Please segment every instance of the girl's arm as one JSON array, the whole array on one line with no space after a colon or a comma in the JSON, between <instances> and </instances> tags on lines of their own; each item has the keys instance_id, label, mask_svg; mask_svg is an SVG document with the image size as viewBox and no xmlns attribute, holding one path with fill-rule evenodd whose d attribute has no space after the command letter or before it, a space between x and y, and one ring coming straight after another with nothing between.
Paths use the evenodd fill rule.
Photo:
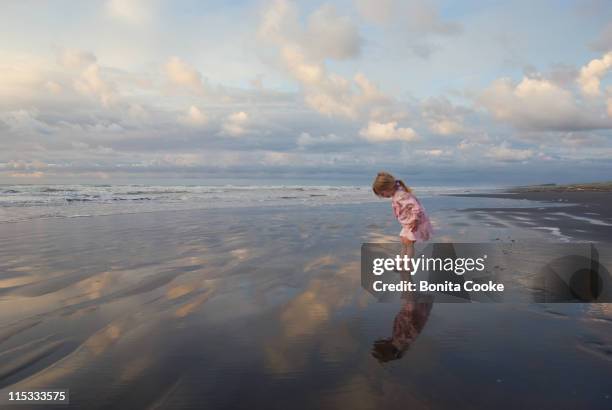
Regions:
<instances>
[{"instance_id":1,"label":"girl's arm","mask_svg":"<svg viewBox=\"0 0 612 410\"><path fill-rule=\"evenodd\" d=\"M402 195L398 200L399 207L399 211L398 220L402 226L408 226L411 230L415 230L418 223L420 214L422 210L420 205L412 195Z\"/></svg>"}]
</instances>

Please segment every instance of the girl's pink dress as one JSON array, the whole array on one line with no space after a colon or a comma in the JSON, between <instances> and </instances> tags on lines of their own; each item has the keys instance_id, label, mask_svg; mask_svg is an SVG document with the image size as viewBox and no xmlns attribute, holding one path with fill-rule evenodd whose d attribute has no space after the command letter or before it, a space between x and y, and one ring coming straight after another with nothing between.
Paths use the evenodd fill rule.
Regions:
<instances>
[{"instance_id":1,"label":"girl's pink dress","mask_svg":"<svg viewBox=\"0 0 612 410\"><path fill-rule=\"evenodd\" d=\"M433 228L429 219L424 209L417 198L411 193L406 191L403 187L399 186L392 197L392 207L395 215L402 226L400 236L413 241L428 241L433 234ZM417 221L417 227L414 232L407 226L413 221Z\"/></svg>"}]
</instances>

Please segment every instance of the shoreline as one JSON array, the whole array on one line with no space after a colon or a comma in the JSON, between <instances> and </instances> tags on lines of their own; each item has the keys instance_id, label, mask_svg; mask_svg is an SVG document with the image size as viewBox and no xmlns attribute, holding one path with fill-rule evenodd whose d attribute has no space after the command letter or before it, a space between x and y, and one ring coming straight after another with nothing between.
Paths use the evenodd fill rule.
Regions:
<instances>
[{"instance_id":1,"label":"shoreline","mask_svg":"<svg viewBox=\"0 0 612 410\"><path fill-rule=\"evenodd\" d=\"M464 208L459 211L475 214L483 213L507 223L529 228L555 230L561 234L579 240L599 242L612 242L612 209L609 205L612 201L612 183L597 183L595 184L552 185L539 185L511 188L495 193L478 193L448 194L448 196L514 199L521 201L529 201L540 202L541 206L529 208L510 207L500 208Z\"/></svg>"}]
</instances>

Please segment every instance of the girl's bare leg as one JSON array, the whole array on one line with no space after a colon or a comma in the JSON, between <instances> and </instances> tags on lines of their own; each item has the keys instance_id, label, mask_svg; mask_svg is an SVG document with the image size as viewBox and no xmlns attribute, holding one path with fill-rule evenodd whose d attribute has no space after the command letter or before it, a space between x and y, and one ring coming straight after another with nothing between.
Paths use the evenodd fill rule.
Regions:
<instances>
[{"instance_id":1,"label":"girl's bare leg","mask_svg":"<svg viewBox=\"0 0 612 410\"><path fill-rule=\"evenodd\" d=\"M413 258L415 254L414 243L414 241L412 241L403 237L401 237L402 245L402 252L401 257L407 256L409 258ZM409 269L411 273L412 271L412 266L413 265L409 264Z\"/></svg>"}]
</instances>

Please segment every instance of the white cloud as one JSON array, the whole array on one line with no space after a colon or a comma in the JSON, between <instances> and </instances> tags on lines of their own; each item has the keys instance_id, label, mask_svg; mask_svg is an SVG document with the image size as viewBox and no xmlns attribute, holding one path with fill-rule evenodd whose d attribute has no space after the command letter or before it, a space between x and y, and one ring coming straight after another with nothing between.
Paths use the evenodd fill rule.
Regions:
<instances>
[{"instance_id":1,"label":"white cloud","mask_svg":"<svg viewBox=\"0 0 612 410\"><path fill-rule=\"evenodd\" d=\"M418 57L427 58L438 47L430 39L442 36L453 36L459 34L463 31L463 27L457 22L444 20L435 6L432 2L421 0L402 1L398 0L355 0L358 11L367 22L380 25L392 32L390 36L393 40L401 40L402 47L408 46Z\"/></svg>"},{"instance_id":2,"label":"white cloud","mask_svg":"<svg viewBox=\"0 0 612 410\"><path fill-rule=\"evenodd\" d=\"M607 53L600 59L594 59L581 68L579 76L577 80L583 93L588 96L598 96L601 94L600 87L601 78L612 68L612 51Z\"/></svg>"},{"instance_id":3,"label":"white cloud","mask_svg":"<svg viewBox=\"0 0 612 410\"><path fill-rule=\"evenodd\" d=\"M435 7L433 3L423 0L400 1L396 0L355 0L357 9L365 20L372 23L383 24L387 24L393 22L400 22L409 31L419 33L423 35L429 34L450 35L459 33L462 29L461 25L455 22L445 21L441 18L439 12Z\"/></svg>"},{"instance_id":4,"label":"white cloud","mask_svg":"<svg viewBox=\"0 0 612 410\"><path fill-rule=\"evenodd\" d=\"M110 16L119 20L122 21L133 24L139 24L147 22L152 19L156 5L154 1L148 0L108 0L106 4L106 9Z\"/></svg>"},{"instance_id":5,"label":"white cloud","mask_svg":"<svg viewBox=\"0 0 612 410\"><path fill-rule=\"evenodd\" d=\"M269 151L263 153L263 158L259 161L263 165L273 166L286 165L290 165L295 162L296 158L292 153L281 152L277 151Z\"/></svg>"},{"instance_id":6,"label":"white cloud","mask_svg":"<svg viewBox=\"0 0 612 410\"><path fill-rule=\"evenodd\" d=\"M103 106L108 107L116 102L118 98L116 87L114 84L104 79L101 74L101 70L98 64L91 64L82 72L79 78L74 81L74 86L75 90L82 94L92 96L100 100Z\"/></svg>"},{"instance_id":7,"label":"white cloud","mask_svg":"<svg viewBox=\"0 0 612 410\"><path fill-rule=\"evenodd\" d=\"M165 65L165 72L170 82L175 85L188 88L196 92L200 93L204 92L205 88L201 75L197 70L186 63L176 56L172 56Z\"/></svg>"},{"instance_id":8,"label":"white cloud","mask_svg":"<svg viewBox=\"0 0 612 410\"><path fill-rule=\"evenodd\" d=\"M355 0L355 4L358 11L363 18L370 23L381 24L387 23L393 16L395 5L396 7L396 0Z\"/></svg>"},{"instance_id":9,"label":"white cloud","mask_svg":"<svg viewBox=\"0 0 612 410\"><path fill-rule=\"evenodd\" d=\"M40 171L37 171L33 172L29 172L21 173L23 172L10 173L9 176L15 178L28 178L39 179L44 177L45 173Z\"/></svg>"},{"instance_id":10,"label":"white cloud","mask_svg":"<svg viewBox=\"0 0 612 410\"><path fill-rule=\"evenodd\" d=\"M449 154L450 153L441 149L431 149L429 150L418 150L417 152L422 155L428 157L440 157L445 156Z\"/></svg>"},{"instance_id":11,"label":"white cloud","mask_svg":"<svg viewBox=\"0 0 612 410\"><path fill-rule=\"evenodd\" d=\"M387 97L362 73L358 73L353 77L352 81L342 76L328 72L322 63L310 62L296 49L289 47L283 47L282 56L286 66L293 77L302 85L306 104L318 112L328 116L337 116L354 119L374 108L379 104L387 105L391 103L391 99Z\"/></svg>"},{"instance_id":12,"label":"white cloud","mask_svg":"<svg viewBox=\"0 0 612 410\"><path fill-rule=\"evenodd\" d=\"M150 118L150 116L146 109L141 105L136 103L133 103L129 105L128 111L128 115L130 119L135 120L142 121L146 120Z\"/></svg>"},{"instance_id":13,"label":"white cloud","mask_svg":"<svg viewBox=\"0 0 612 410\"><path fill-rule=\"evenodd\" d=\"M397 127L397 122L394 121L386 123L381 123L373 121L370 121L366 128L362 128L360 131L360 135L371 142L403 141L413 141L417 139L417 133L411 128L401 128Z\"/></svg>"},{"instance_id":14,"label":"white cloud","mask_svg":"<svg viewBox=\"0 0 612 410\"><path fill-rule=\"evenodd\" d=\"M320 78L321 81L310 86L305 87L305 100L308 105L320 113L329 116L336 116L345 117L351 119L356 119L364 115L369 117L371 111L375 108L377 103L385 105L390 103L390 99L385 96L362 74L358 73L354 77L352 82L341 76L333 74L328 74Z\"/></svg>"},{"instance_id":15,"label":"white cloud","mask_svg":"<svg viewBox=\"0 0 612 410\"><path fill-rule=\"evenodd\" d=\"M459 23L448 21L444 21L440 16L438 11L435 7L432 2L421 0L413 0L409 2L400 2L406 8L400 12L398 16L401 19L407 19L405 23L409 30L427 34L446 35L453 35L462 32L462 27Z\"/></svg>"},{"instance_id":16,"label":"white cloud","mask_svg":"<svg viewBox=\"0 0 612 410\"><path fill-rule=\"evenodd\" d=\"M577 106L575 97L571 92L548 80L541 78L531 78L525 77L516 85L508 78L502 78L495 81L480 95L479 102L491 112L495 118L508 122L518 128L540 130L572 130L594 128L606 128L612 125L609 120L603 120L591 110L586 109Z\"/></svg>"},{"instance_id":17,"label":"white cloud","mask_svg":"<svg viewBox=\"0 0 612 410\"><path fill-rule=\"evenodd\" d=\"M56 95L61 93L63 89L62 88L57 82L53 81L47 81L45 84L45 88L51 93Z\"/></svg>"},{"instance_id":18,"label":"white cloud","mask_svg":"<svg viewBox=\"0 0 612 410\"><path fill-rule=\"evenodd\" d=\"M601 80L612 68L612 50L600 58L592 60L580 69L574 83L566 80L576 72L572 69L564 68L560 79L557 70L550 74L550 79L533 69L516 85L508 78L501 78L495 81L479 95L478 102L490 111L495 118L508 122L520 129L539 131L572 131L592 129L612 129L612 107L610 103L612 96L612 87L608 87L604 94L601 89ZM579 85L579 92L573 85ZM580 94L589 97L583 99Z\"/></svg>"},{"instance_id":19,"label":"white cloud","mask_svg":"<svg viewBox=\"0 0 612 410\"><path fill-rule=\"evenodd\" d=\"M467 112L467 109L454 106L447 98L442 97L438 98L430 98L424 101L422 105L422 114L430 129L434 134L446 136L462 134L465 131L463 121L463 114Z\"/></svg>"},{"instance_id":20,"label":"white cloud","mask_svg":"<svg viewBox=\"0 0 612 410\"><path fill-rule=\"evenodd\" d=\"M301 23L298 10L294 2L286 0L274 0L263 13L259 29L259 35L263 38L279 45L286 46L296 49L309 60L322 61L329 58L341 60L357 57L361 51L362 40L356 26L348 16L340 16L333 5L327 4L321 6L308 16L305 24Z\"/></svg>"},{"instance_id":21,"label":"white cloud","mask_svg":"<svg viewBox=\"0 0 612 410\"><path fill-rule=\"evenodd\" d=\"M309 16L307 30L306 29L304 44L309 44L308 48L312 54L320 58L331 58L341 60L355 57L360 54L362 41L359 35L357 28L353 23L349 17L338 15L336 10L331 4L325 4L315 11Z\"/></svg>"},{"instance_id":22,"label":"white cloud","mask_svg":"<svg viewBox=\"0 0 612 410\"><path fill-rule=\"evenodd\" d=\"M192 105L187 111L185 115L179 117L179 120L184 123L193 126L198 127L206 125L208 122L208 117L197 107Z\"/></svg>"},{"instance_id":23,"label":"white cloud","mask_svg":"<svg viewBox=\"0 0 612 410\"><path fill-rule=\"evenodd\" d=\"M302 132L299 136L297 140L298 146L303 147L322 145L341 144L347 142L347 139L332 133L325 135L317 136L313 136L307 132Z\"/></svg>"},{"instance_id":24,"label":"white cloud","mask_svg":"<svg viewBox=\"0 0 612 410\"><path fill-rule=\"evenodd\" d=\"M24 160L10 160L5 166L10 169L23 170L34 170L45 169L49 166L47 164L39 160L30 160L28 161Z\"/></svg>"},{"instance_id":25,"label":"white cloud","mask_svg":"<svg viewBox=\"0 0 612 410\"><path fill-rule=\"evenodd\" d=\"M328 71L325 64L326 59L346 59L355 57L360 53L361 41L358 32L348 17L340 17L332 6L325 5L315 11L308 17L306 27L301 24L297 9L294 4L284 0L277 0L264 12L259 31L260 37L277 45L282 63L290 75L299 82L302 87L306 104L321 114L355 119L370 110L377 104L387 104L391 101L362 73L358 73L351 79Z\"/></svg>"},{"instance_id":26,"label":"white cloud","mask_svg":"<svg viewBox=\"0 0 612 410\"><path fill-rule=\"evenodd\" d=\"M48 60L44 58L31 55L16 55L9 53L4 53L0 52L0 104L18 104L24 100L28 101L35 98L40 94L39 90L43 86L47 79L47 74L46 69L50 65Z\"/></svg>"},{"instance_id":27,"label":"white cloud","mask_svg":"<svg viewBox=\"0 0 612 410\"><path fill-rule=\"evenodd\" d=\"M97 62L97 57L92 53L87 51L74 49L64 49L59 53L58 60L59 64L63 67L69 69L82 69L88 66Z\"/></svg>"},{"instance_id":28,"label":"white cloud","mask_svg":"<svg viewBox=\"0 0 612 410\"><path fill-rule=\"evenodd\" d=\"M200 154L186 153L182 153L180 154L166 154L161 157L157 162L161 164L172 165L183 167L187 167L201 165L204 163L203 159Z\"/></svg>"},{"instance_id":29,"label":"white cloud","mask_svg":"<svg viewBox=\"0 0 612 410\"><path fill-rule=\"evenodd\" d=\"M92 12L92 7L76 10L81 26L62 25L23 14L14 20L35 24L34 31L9 30L8 36L22 39L19 44L0 52L0 164L15 158L38 158L52 166L45 173L72 171L76 177L88 171L138 173L155 172L155 167L171 173L174 167L195 165L189 172L216 172L222 176L231 167L255 174L276 163L295 170L300 166L320 171L313 163L341 172L356 173L383 161L392 167L412 161L427 163L456 161L461 166L485 166L502 161L530 159L530 167L543 158L598 158L602 163L611 141L608 128L612 128L612 91L605 51L581 62L574 55L543 47L532 34L542 29L529 19L517 33L518 14L496 6L486 10L460 7L460 14L438 12L436 3L387 1L363 2L371 15L362 19L342 2L333 6L301 3L302 15L289 1L279 1L266 8L263 22L252 13L261 3L251 3L247 8L215 7L189 19L171 19L144 27L140 24L155 17L156 10L146 10L150 2L99 2L116 22ZM503 70L495 30L506 30L493 23L492 15L508 17L506 26L523 60L539 50L537 62L551 70L542 76L535 68L525 69L525 78L501 79L482 90L482 79ZM428 65L406 53L406 48L445 47ZM459 139L425 138L417 144L373 143L387 141L414 141L418 132L427 135L457 135ZM577 20L570 16L560 24L545 27L549 36L563 35L559 28ZM469 28L465 38L450 38L461 30L453 15ZM48 49L39 48L40 29L48 35ZM468 106L465 101L481 91L480 105ZM200 44L186 44L182 35L205 40ZM197 156L171 156L163 160L164 153L193 153ZM6 169L4 177L10 172L39 172L32 170ZM436 101L420 99L442 93L450 98L433 97ZM204 139L202 129L219 136ZM214 44L213 34L228 41ZM402 146L407 155L392 156ZM568 51L582 40L566 43ZM509 123L520 130L510 130L502 123ZM411 16L403 13L412 6L415 11ZM269 42L263 45L255 30ZM568 174L578 164L567 164ZM477 139L490 134L493 140ZM267 150L272 152L260 163Z\"/></svg>"},{"instance_id":30,"label":"white cloud","mask_svg":"<svg viewBox=\"0 0 612 410\"><path fill-rule=\"evenodd\" d=\"M562 144L573 147L594 147L601 146L605 141L605 137L597 135L592 133L588 133L580 132L581 133L568 132L560 137L559 139ZM557 139L550 144L553 148L557 145Z\"/></svg>"},{"instance_id":31,"label":"white cloud","mask_svg":"<svg viewBox=\"0 0 612 410\"><path fill-rule=\"evenodd\" d=\"M249 115L245 112L242 111L233 113L226 118L222 125L222 130L223 134L234 136L241 136L247 132L246 126L249 120Z\"/></svg>"},{"instance_id":32,"label":"white cloud","mask_svg":"<svg viewBox=\"0 0 612 410\"><path fill-rule=\"evenodd\" d=\"M12 131L40 131L46 133L50 132L51 128L48 124L39 120L37 110L29 110L22 109L18 110L0 113L0 118Z\"/></svg>"},{"instance_id":33,"label":"white cloud","mask_svg":"<svg viewBox=\"0 0 612 410\"><path fill-rule=\"evenodd\" d=\"M118 134L124 132L125 130L121 125L114 122L107 123L99 122L92 125L86 125L85 128L89 131L99 133L116 133Z\"/></svg>"},{"instance_id":34,"label":"white cloud","mask_svg":"<svg viewBox=\"0 0 612 410\"><path fill-rule=\"evenodd\" d=\"M509 147L507 143L503 141L502 145L491 147L485 155L489 158L499 161L506 162L518 162L525 161L533 157L534 153L533 149L516 149Z\"/></svg>"},{"instance_id":35,"label":"white cloud","mask_svg":"<svg viewBox=\"0 0 612 410\"><path fill-rule=\"evenodd\" d=\"M439 120L435 120L430 123L430 130L436 134L441 135L455 135L459 134L463 132L463 128L462 124L454 120L450 119L441 119Z\"/></svg>"}]
</instances>

